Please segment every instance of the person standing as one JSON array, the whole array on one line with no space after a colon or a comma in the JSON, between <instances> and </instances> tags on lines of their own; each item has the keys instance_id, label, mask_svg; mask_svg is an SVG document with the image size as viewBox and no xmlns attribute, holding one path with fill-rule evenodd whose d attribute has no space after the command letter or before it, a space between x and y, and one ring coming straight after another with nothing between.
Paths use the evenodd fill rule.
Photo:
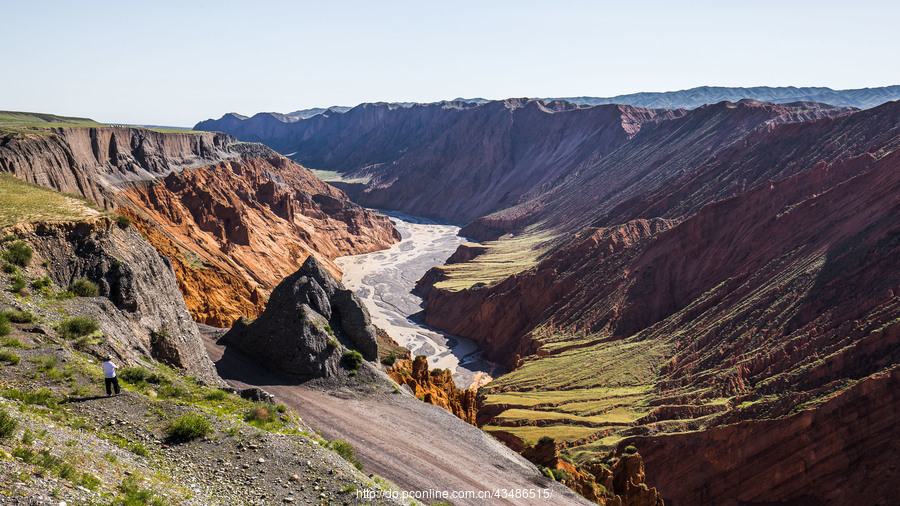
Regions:
<instances>
[{"instance_id":1,"label":"person standing","mask_svg":"<svg viewBox=\"0 0 900 506\"><path fill-rule=\"evenodd\" d=\"M115 394L119 396L120 388L116 372L119 366L112 361L113 356L108 355L102 365L105 377L105 385L107 396L108 397L112 395L112 387L114 387Z\"/></svg>"}]
</instances>

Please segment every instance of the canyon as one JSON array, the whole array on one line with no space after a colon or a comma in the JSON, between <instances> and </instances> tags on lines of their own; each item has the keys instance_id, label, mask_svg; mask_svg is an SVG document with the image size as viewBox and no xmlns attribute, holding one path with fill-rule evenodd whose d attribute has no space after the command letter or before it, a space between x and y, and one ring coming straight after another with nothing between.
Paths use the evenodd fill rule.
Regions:
<instances>
[{"instance_id":1,"label":"canyon","mask_svg":"<svg viewBox=\"0 0 900 506\"><path fill-rule=\"evenodd\" d=\"M540 439L550 438L581 474L634 446L645 458L647 480L668 504L744 504L849 502L859 498L886 505L899 492L889 477L895 457L890 387L897 365L898 278L897 179L900 106L895 101L864 110L806 102L774 104L750 100L703 105L692 110L651 110L628 106L587 107L561 102L509 100L500 102L431 104L403 107L375 103L286 123L262 118L226 119L223 130L261 140L318 171L327 171L358 201L465 224L459 234L482 241L481 245L460 244L452 262L426 273L415 288L425 297L425 324L471 339L511 371L482 387L475 423L513 448L538 460ZM828 419L833 414L854 424L854 437ZM791 457L770 449L789 440ZM254 126L268 120L269 131ZM683 472L668 471L676 461Z\"/></svg>"}]
</instances>

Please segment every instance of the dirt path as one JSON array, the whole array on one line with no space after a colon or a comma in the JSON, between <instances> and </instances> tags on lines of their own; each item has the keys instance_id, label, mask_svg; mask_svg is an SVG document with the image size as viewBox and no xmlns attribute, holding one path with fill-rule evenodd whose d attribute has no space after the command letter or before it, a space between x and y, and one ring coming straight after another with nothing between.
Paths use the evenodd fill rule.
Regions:
<instances>
[{"instance_id":1,"label":"dirt path","mask_svg":"<svg viewBox=\"0 0 900 506\"><path fill-rule=\"evenodd\" d=\"M403 489L410 491L465 491L494 493L499 490L550 498L451 498L439 500L458 505L512 504L533 505L591 504L567 488L542 476L534 466L480 430L463 422L445 410L419 401L411 396L399 394L378 394L364 395L346 390L327 392L308 385L290 385L241 356L216 343L216 334L208 328L203 332L206 348L220 375L235 387L258 386L273 394L277 401L288 406L329 439L341 438L352 443L364 465L364 470L390 479ZM427 504L435 500L422 500Z\"/></svg>"}]
</instances>

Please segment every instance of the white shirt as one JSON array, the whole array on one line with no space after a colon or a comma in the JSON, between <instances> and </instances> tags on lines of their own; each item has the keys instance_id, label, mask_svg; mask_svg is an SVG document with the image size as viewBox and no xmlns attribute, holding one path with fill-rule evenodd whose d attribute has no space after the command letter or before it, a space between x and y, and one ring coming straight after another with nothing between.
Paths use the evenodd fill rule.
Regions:
<instances>
[{"instance_id":1,"label":"white shirt","mask_svg":"<svg viewBox=\"0 0 900 506\"><path fill-rule=\"evenodd\" d=\"M108 361L104 361L102 365L104 370L105 378L114 378L116 375L115 370L119 367L111 361L109 359Z\"/></svg>"}]
</instances>

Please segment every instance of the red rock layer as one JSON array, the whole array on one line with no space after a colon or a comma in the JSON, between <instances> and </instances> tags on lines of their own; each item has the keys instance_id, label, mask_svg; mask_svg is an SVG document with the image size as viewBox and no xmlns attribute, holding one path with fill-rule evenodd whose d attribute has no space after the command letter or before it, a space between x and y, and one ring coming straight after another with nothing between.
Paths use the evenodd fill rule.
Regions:
<instances>
[{"instance_id":1,"label":"red rock layer","mask_svg":"<svg viewBox=\"0 0 900 506\"><path fill-rule=\"evenodd\" d=\"M865 379L847 391L817 408L774 420L748 421L697 432L631 439L622 443L635 445L644 457L647 468L653 470L648 481L661 490L667 503L673 506L704 504L732 505L777 504L813 505L828 504L895 504L900 494L900 477L897 466L900 453L900 426L896 422L900 413L900 368L895 368Z\"/></svg>"},{"instance_id":2,"label":"red rock layer","mask_svg":"<svg viewBox=\"0 0 900 506\"><path fill-rule=\"evenodd\" d=\"M444 408L468 423L475 424L477 405L476 391L471 389L467 390L460 390L456 385L449 370L443 370L437 369L429 371L427 360L424 356L418 356L413 361L401 360L388 370L389 376L400 385L407 385L415 395L424 401Z\"/></svg>"},{"instance_id":3,"label":"red rock layer","mask_svg":"<svg viewBox=\"0 0 900 506\"><path fill-rule=\"evenodd\" d=\"M342 192L322 182L301 166L282 157L274 155L236 160L170 174L157 184L139 185L121 193L120 197L132 208L137 224L159 250L171 257L190 310L197 320L214 326L229 326L240 316L256 316L264 307L265 297L282 278L293 272L312 254L319 258L330 272L339 276L339 271L331 260L337 256L369 252L385 248L400 238L387 217L375 214L347 201Z\"/></svg>"}]
</instances>

